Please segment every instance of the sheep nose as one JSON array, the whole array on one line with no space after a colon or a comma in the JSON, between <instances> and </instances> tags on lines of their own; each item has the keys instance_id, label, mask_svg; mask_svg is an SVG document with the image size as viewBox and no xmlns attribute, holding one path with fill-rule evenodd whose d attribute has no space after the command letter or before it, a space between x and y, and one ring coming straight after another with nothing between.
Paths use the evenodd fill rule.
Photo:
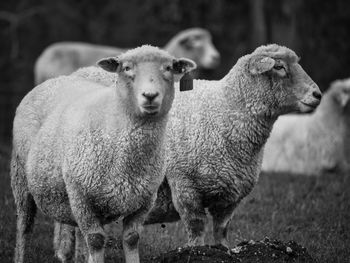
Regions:
<instances>
[{"instance_id":1,"label":"sheep nose","mask_svg":"<svg viewBox=\"0 0 350 263\"><path fill-rule=\"evenodd\" d=\"M317 91L313 91L312 95L317 99L321 100L320 99L322 98L322 94L321 93Z\"/></svg>"},{"instance_id":2,"label":"sheep nose","mask_svg":"<svg viewBox=\"0 0 350 263\"><path fill-rule=\"evenodd\" d=\"M158 92L152 93L148 93L144 92L142 95L151 103L159 94Z\"/></svg>"}]
</instances>

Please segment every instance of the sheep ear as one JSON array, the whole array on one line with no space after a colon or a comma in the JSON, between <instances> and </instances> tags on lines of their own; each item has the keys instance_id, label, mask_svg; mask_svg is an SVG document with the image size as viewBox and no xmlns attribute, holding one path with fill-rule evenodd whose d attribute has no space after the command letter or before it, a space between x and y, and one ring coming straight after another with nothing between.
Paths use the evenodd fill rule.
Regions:
<instances>
[{"instance_id":1,"label":"sheep ear","mask_svg":"<svg viewBox=\"0 0 350 263\"><path fill-rule=\"evenodd\" d=\"M120 62L118 59L119 58L112 57L108 57L110 58L105 58L98 61L97 64L100 67L105 70L109 72L117 72L119 68L121 63Z\"/></svg>"},{"instance_id":2,"label":"sheep ear","mask_svg":"<svg viewBox=\"0 0 350 263\"><path fill-rule=\"evenodd\" d=\"M254 56L250 59L249 64L249 72L254 75L261 74L268 71L272 69L275 64L275 60L271 58L272 57L257 55L259 56Z\"/></svg>"},{"instance_id":3,"label":"sheep ear","mask_svg":"<svg viewBox=\"0 0 350 263\"><path fill-rule=\"evenodd\" d=\"M175 81L178 81L180 76L181 76L180 83L180 91L192 90L193 88L193 78L190 73L190 71L195 70L197 66L195 62L189 59L181 58L173 61L173 69L175 76Z\"/></svg>"},{"instance_id":4,"label":"sheep ear","mask_svg":"<svg viewBox=\"0 0 350 263\"><path fill-rule=\"evenodd\" d=\"M183 58L178 58L180 59L175 59L173 62L173 68L174 74L184 74L189 72L197 68L197 66L195 62L189 59Z\"/></svg>"}]
</instances>

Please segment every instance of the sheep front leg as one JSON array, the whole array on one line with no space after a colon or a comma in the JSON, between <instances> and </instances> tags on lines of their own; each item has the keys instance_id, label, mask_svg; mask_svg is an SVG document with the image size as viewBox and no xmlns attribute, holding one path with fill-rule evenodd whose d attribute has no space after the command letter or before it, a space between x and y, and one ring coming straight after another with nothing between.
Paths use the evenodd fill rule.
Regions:
<instances>
[{"instance_id":1,"label":"sheep front leg","mask_svg":"<svg viewBox=\"0 0 350 263\"><path fill-rule=\"evenodd\" d=\"M151 204L143 208L123 218L123 230L122 237L123 247L125 258L125 263L136 263L140 262L139 255L139 247L138 249L139 243L140 235L143 229L143 225L146 218L148 214Z\"/></svg>"},{"instance_id":2,"label":"sheep front leg","mask_svg":"<svg viewBox=\"0 0 350 263\"><path fill-rule=\"evenodd\" d=\"M79 191L79 187L75 186L68 189L68 194L72 212L82 234L88 247L89 255L88 263L104 263L104 254L106 239L106 235L103 229L102 225L97 217L87 202L87 198ZM80 242L80 240L76 240L76 242Z\"/></svg>"},{"instance_id":3,"label":"sheep front leg","mask_svg":"<svg viewBox=\"0 0 350 263\"><path fill-rule=\"evenodd\" d=\"M88 250L89 254L88 263L104 263L104 255L106 239L107 235L104 232L103 228L98 222L96 218L92 217L89 217L79 222L78 221L79 226L79 230L81 231L87 245ZM84 255L84 243L82 238L78 236L76 240L77 244L78 261L83 262L85 258L78 255Z\"/></svg>"},{"instance_id":4,"label":"sheep front leg","mask_svg":"<svg viewBox=\"0 0 350 263\"><path fill-rule=\"evenodd\" d=\"M209 211L213 218L213 231L214 241L216 245L220 244L224 246L229 249L229 243L227 237L229 223L232 217L233 211L235 209L236 205L215 204L215 205L209 207Z\"/></svg>"}]
</instances>

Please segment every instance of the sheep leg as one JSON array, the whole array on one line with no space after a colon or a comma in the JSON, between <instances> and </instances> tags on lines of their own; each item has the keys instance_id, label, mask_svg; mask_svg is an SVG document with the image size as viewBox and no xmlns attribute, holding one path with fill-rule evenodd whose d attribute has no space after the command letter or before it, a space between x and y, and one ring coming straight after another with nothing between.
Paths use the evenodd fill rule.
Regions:
<instances>
[{"instance_id":1,"label":"sheep leg","mask_svg":"<svg viewBox=\"0 0 350 263\"><path fill-rule=\"evenodd\" d=\"M143 224L149 211L150 205L140 209L132 214L126 216L123 220L123 231L122 235L123 243L123 247L125 258L125 263L136 263L140 262L139 255L139 247L138 249L139 243L140 235L143 229Z\"/></svg>"},{"instance_id":2,"label":"sheep leg","mask_svg":"<svg viewBox=\"0 0 350 263\"><path fill-rule=\"evenodd\" d=\"M78 223L80 231L81 231L87 245L88 250L89 254L88 263L104 263L104 254L106 239L106 235L102 227L99 223L96 223L97 220L95 218L91 217L92 220L85 220L81 223ZM84 261L84 257L78 255L84 255L83 243L84 243L82 238L78 237L76 241L78 246L77 256L80 261Z\"/></svg>"},{"instance_id":3,"label":"sheep leg","mask_svg":"<svg viewBox=\"0 0 350 263\"><path fill-rule=\"evenodd\" d=\"M75 263L85 263L86 261L86 255L88 255L88 250L83 236L79 228L75 228Z\"/></svg>"},{"instance_id":4,"label":"sheep leg","mask_svg":"<svg viewBox=\"0 0 350 263\"><path fill-rule=\"evenodd\" d=\"M220 244L226 247L227 248L229 248L229 243L227 239L227 236L229 223L232 217L233 211L235 209L236 205L225 205L217 204L217 203L214 205L209 207L209 211L213 218L213 231L214 241L216 245Z\"/></svg>"},{"instance_id":5,"label":"sheep leg","mask_svg":"<svg viewBox=\"0 0 350 263\"><path fill-rule=\"evenodd\" d=\"M201 200L196 194L185 193L181 193L174 189L172 193L175 208L179 212L181 219L185 226L188 237L188 246L201 246L205 244L204 240L205 236L207 221L207 216Z\"/></svg>"},{"instance_id":6,"label":"sheep leg","mask_svg":"<svg viewBox=\"0 0 350 263\"><path fill-rule=\"evenodd\" d=\"M62 263L71 262L73 258L74 251L75 235L75 227L69 225L56 222L55 221L54 228L54 248L56 256Z\"/></svg>"},{"instance_id":7,"label":"sheep leg","mask_svg":"<svg viewBox=\"0 0 350 263\"><path fill-rule=\"evenodd\" d=\"M11 166L11 184L14 197L16 205L17 218L16 245L14 258L14 262L19 263L24 262L25 253L32 231L37 208L34 200L31 194L29 193L25 173L23 168L18 162L17 156L13 151L12 155Z\"/></svg>"},{"instance_id":8,"label":"sheep leg","mask_svg":"<svg viewBox=\"0 0 350 263\"><path fill-rule=\"evenodd\" d=\"M86 202L86 198L79 191L80 187L73 184L73 182L69 182L74 185L74 187L70 187L67 192L68 194L72 212L86 242L89 252L89 256L88 263L104 263L104 254L106 239L106 235L101 224L99 220L91 208Z\"/></svg>"},{"instance_id":9,"label":"sheep leg","mask_svg":"<svg viewBox=\"0 0 350 263\"><path fill-rule=\"evenodd\" d=\"M28 192L22 200L16 200L17 206L17 228L16 237L15 260L16 263L20 263L24 262L24 258L27 245L30 238L30 234L32 233L36 211L36 206L33 198Z\"/></svg>"}]
</instances>

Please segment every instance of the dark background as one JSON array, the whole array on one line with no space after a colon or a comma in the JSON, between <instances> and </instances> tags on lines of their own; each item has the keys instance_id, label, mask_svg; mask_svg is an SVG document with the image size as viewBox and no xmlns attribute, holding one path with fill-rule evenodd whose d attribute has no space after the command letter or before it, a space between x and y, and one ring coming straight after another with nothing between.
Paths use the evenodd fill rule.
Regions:
<instances>
[{"instance_id":1,"label":"dark background","mask_svg":"<svg viewBox=\"0 0 350 263\"><path fill-rule=\"evenodd\" d=\"M174 35L181 30L196 26L206 28L212 33L214 43L222 56L222 61L218 70L205 72L202 76L208 79L218 79L225 75L239 57L251 51L261 44L274 42L285 45L293 49L302 57L301 64L322 90L326 90L332 80L349 77L350 53L350 0L329 0L325 1L313 0L304 1L300 0L190 0L130 0L126 1L106 0L63 0L55 1L33 0L0 1L0 141L9 142L14 111L21 99L33 86L33 67L35 60L47 45L59 41L81 41L123 47L135 47L145 43L162 46Z\"/></svg>"},{"instance_id":2,"label":"dark background","mask_svg":"<svg viewBox=\"0 0 350 263\"><path fill-rule=\"evenodd\" d=\"M349 77L350 55L350 0L161 0L45 0L0 0L0 263L12 263L15 243L15 206L10 185L9 169L11 128L15 109L24 95L33 88L33 66L36 59L49 44L59 41L81 41L123 47L134 47L146 43L162 46L179 31L196 26L206 28L212 33L214 43L221 54L221 65L214 71L203 72L202 77L209 79L219 79L226 74L240 56L250 52L261 44L274 42L293 48L301 58L301 64L324 92L332 80ZM266 236L285 241L294 240L301 244L320 262L331 263L350 262L350 180L349 173L324 175L318 177L292 176L288 174L262 174L254 190L235 211L229 230L230 245L246 240L261 240ZM142 259L169 251L185 244L186 238L184 227L176 223L165 228L155 225L148 229L142 236L140 251ZM39 213L37 217L31 249L27 256L27 262L56 262L52 245L53 221ZM106 262L115 262L123 259L122 251L114 249Z\"/></svg>"}]
</instances>

